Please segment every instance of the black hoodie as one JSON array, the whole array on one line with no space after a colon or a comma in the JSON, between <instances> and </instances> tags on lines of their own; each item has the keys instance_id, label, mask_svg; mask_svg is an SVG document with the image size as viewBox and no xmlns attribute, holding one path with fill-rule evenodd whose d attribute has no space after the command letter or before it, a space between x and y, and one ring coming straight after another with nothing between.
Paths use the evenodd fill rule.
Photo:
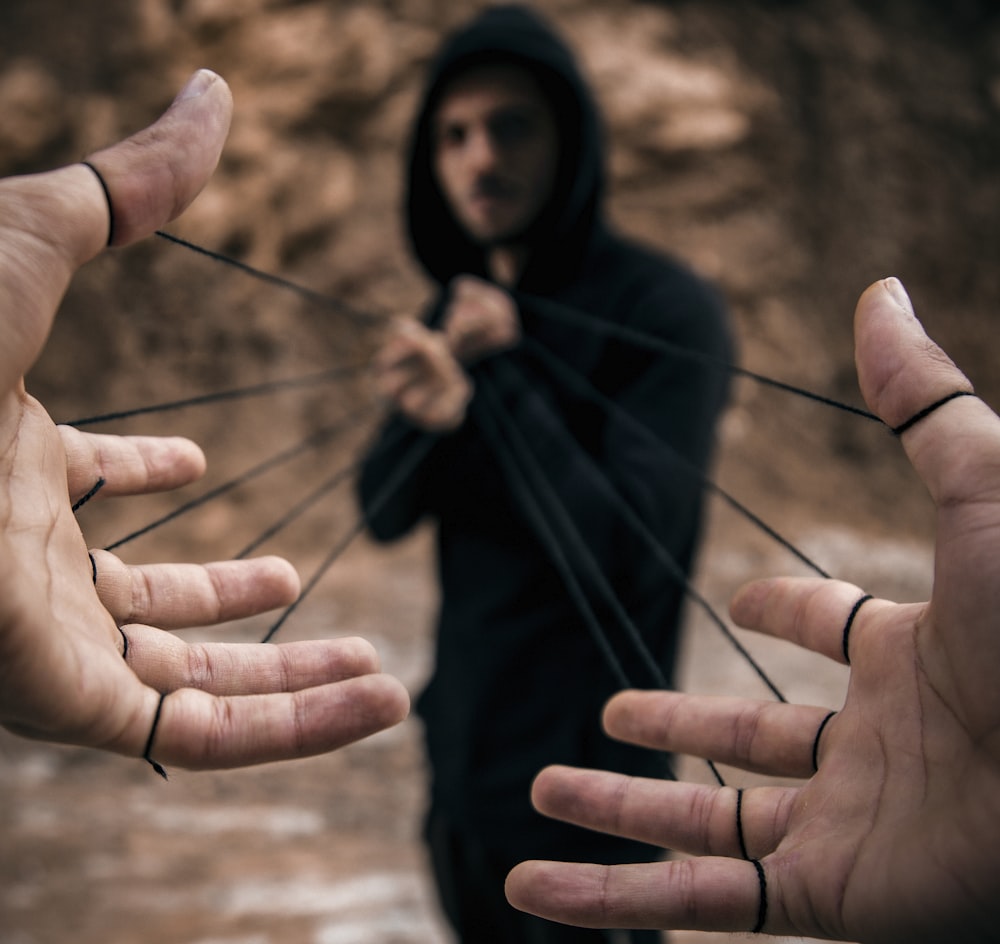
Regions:
<instances>
[{"instance_id":1,"label":"black hoodie","mask_svg":"<svg viewBox=\"0 0 1000 944\"><path fill-rule=\"evenodd\" d=\"M360 476L360 496L376 538L392 541L428 515L437 521L441 599L433 676L419 701L433 773L432 804L460 828L469 829L513 861L528 856L624 860L641 855L635 844L573 829L538 816L530 809L529 782L542 766L553 762L602 767L649 775L663 773L662 757L611 742L599 731L600 708L626 676L630 685L649 687L672 675L683 590L700 529L702 473L710 458L715 422L725 402L727 372L701 361L652 351L574 323L580 313L593 323L611 322L728 363L730 350L723 308L715 293L684 267L613 234L602 220L603 152L597 110L569 50L537 15L521 7L493 7L448 40L433 66L411 142L406 216L414 253L441 290L426 319L436 325L448 301L448 280L463 272L487 277L483 254L452 218L432 173L430 123L446 85L463 70L495 60L519 63L531 72L553 105L560 125L561 166L551 203L534 228L531 256L514 294L527 341L516 351L491 358L475 368L476 391L466 423L455 433L435 439L426 457L387 502L377 502L380 491L424 433L391 419ZM532 486L545 503L557 495L590 551L596 573L576 539L561 532L554 559L548 531L527 507L494 418L497 400L522 439L550 485ZM553 354L618 405L613 411L553 366ZM596 614L611 651L596 638L578 604L581 593ZM559 558L564 552L580 574L575 589L567 589ZM624 622L600 586L606 578L629 615ZM630 636L639 632L660 668L652 671ZM634 522L669 553L653 550ZM608 481L632 510L608 493Z\"/></svg>"}]
</instances>

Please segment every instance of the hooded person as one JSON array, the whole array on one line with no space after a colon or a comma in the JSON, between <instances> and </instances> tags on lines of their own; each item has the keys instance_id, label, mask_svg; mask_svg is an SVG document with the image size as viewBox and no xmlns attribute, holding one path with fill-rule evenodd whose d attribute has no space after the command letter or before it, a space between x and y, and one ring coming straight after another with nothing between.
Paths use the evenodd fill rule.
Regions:
<instances>
[{"instance_id":1,"label":"hooded person","mask_svg":"<svg viewBox=\"0 0 1000 944\"><path fill-rule=\"evenodd\" d=\"M671 684L686 580L698 542L704 477L726 393L730 343L724 308L715 291L682 265L620 236L603 219L604 160L599 113L571 52L544 20L524 7L502 5L482 12L448 39L432 66L411 139L405 216L414 253L437 290L422 322L399 324L375 359L383 391L396 408L365 460L358 493L373 536L383 542L401 537L427 517L435 522L440 593L433 672L417 703L432 774L426 836L442 904L463 943L654 941L657 933L590 931L551 924L511 910L502 895L506 872L525 857L613 863L654 860L657 849L545 819L530 806L530 783L543 766L559 763L658 777L670 772L665 757L612 741L601 732L600 713L609 696L624 686L654 687ZM609 328L657 338L657 349L623 340Z\"/></svg>"}]
</instances>

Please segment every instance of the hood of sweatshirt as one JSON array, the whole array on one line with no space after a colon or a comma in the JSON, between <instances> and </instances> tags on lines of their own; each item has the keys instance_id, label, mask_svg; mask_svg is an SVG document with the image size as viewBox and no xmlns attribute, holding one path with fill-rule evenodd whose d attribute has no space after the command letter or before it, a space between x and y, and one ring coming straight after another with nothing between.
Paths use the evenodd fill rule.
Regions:
<instances>
[{"instance_id":1,"label":"hood of sweatshirt","mask_svg":"<svg viewBox=\"0 0 1000 944\"><path fill-rule=\"evenodd\" d=\"M528 291L545 291L570 280L578 269L592 237L599 226L604 177L604 160L601 123L593 97L571 50L543 18L523 6L507 5L489 8L447 38L432 65L410 138L406 200L406 224L413 252L429 276L441 285L464 273L487 277L485 254L456 221L437 182L433 166L433 119L442 96L455 78L470 69L499 62L523 67L535 80L556 116L560 145L559 164L552 196L528 235L529 258L518 288Z\"/></svg>"}]
</instances>

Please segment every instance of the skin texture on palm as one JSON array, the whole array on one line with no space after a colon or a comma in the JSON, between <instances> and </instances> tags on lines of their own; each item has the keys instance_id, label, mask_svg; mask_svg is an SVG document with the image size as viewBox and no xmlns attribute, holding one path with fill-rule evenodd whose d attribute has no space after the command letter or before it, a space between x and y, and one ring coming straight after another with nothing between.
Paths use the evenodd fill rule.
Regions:
<instances>
[{"instance_id":1,"label":"skin texture on palm","mask_svg":"<svg viewBox=\"0 0 1000 944\"><path fill-rule=\"evenodd\" d=\"M604 721L611 736L657 749L690 753L764 773L809 778L799 787L727 788L636 780L601 772L554 768L541 772L532 795L541 812L590 827L647 840L694 856L681 861L618 867L565 863L523 863L510 874L506 893L514 906L556 920L588 926L750 931L763 919L763 932L871 942L995 940L1000 898L1000 691L995 682L1000 646L996 614L1000 601L1000 420L981 401L965 395L940 407L901 435L902 445L938 507L935 576L931 602L905 605L870 599L857 610L846 645L852 671L844 708L823 727L813 774L811 752L826 709L658 692L626 692L609 702ZM971 386L941 350L926 337L899 283L890 279L868 288L858 304L855 328L859 382L867 403L891 427L897 427L926 407ZM735 622L844 662L844 627L863 590L841 582L792 578L757 581L738 592L730 608ZM757 866L764 870L766 914Z\"/></svg>"},{"instance_id":2,"label":"skin texture on palm","mask_svg":"<svg viewBox=\"0 0 1000 944\"><path fill-rule=\"evenodd\" d=\"M0 311L6 340L0 353L0 724L24 736L103 748L142 757L164 693L153 751L161 762L195 768L230 767L328 751L400 721L408 711L408 696L399 681L379 673L375 651L363 640L331 640L275 646L188 645L158 628L198 625L254 614L292 602L299 590L298 576L287 562L274 558L203 565L127 566L109 553L89 553L70 506L101 477L107 482L97 498L154 491L182 485L202 475L205 459L196 445L181 439L99 436L54 426L41 404L26 394L22 378L43 346L58 305L75 269L102 250L109 236L109 207L99 178L88 166L77 165L49 173L0 181ZM160 120L144 131L89 158L108 188L114 208L112 244L121 245L150 234L188 206L215 168L228 128L233 102L224 80L203 70L194 76Z\"/></svg>"}]
</instances>

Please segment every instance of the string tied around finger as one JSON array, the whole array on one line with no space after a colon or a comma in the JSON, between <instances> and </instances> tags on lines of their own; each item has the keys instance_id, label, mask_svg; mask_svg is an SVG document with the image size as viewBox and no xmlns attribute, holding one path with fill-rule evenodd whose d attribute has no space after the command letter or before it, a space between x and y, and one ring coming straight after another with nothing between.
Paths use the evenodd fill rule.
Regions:
<instances>
[{"instance_id":1,"label":"string tied around finger","mask_svg":"<svg viewBox=\"0 0 1000 944\"><path fill-rule=\"evenodd\" d=\"M943 397L919 411L907 420L891 429L894 436L899 437L922 420L929 416L941 407L956 399L964 397L976 397L975 393L970 390L957 390Z\"/></svg>"},{"instance_id":2,"label":"string tied around finger","mask_svg":"<svg viewBox=\"0 0 1000 944\"><path fill-rule=\"evenodd\" d=\"M823 719L819 725L814 740L812 750L812 765L814 772L818 772L819 766L819 749L821 738L828 724L836 715L837 711L830 711Z\"/></svg>"},{"instance_id":3,"label":"string tied around finger","mask_svg":"<svg viewBox=\"0 0 1000 944\"><path fill-rule=\"evenodd\" d=\"M169 779L167 773L163 766L153 759L151 755L153 743L156 735L159 722L161 718L163 706L168 693L160 693L159 698L149 734L144 748L143 757L152 767L155 772L165 780Z\"/></svg>"},{"instance_id":4,"label":"string tied around finger","mask_svg":"<svg viewBox=\"0 0 1000 944\"><path fill-rule=\"evenodd\" d=\"M94 164L89 161L85 160L80 162L84 166L90 169L97 179L101 187L105 197L108 211L108 233L106 246L110 247L113 242L115 234L115 216L113 203L110 191L105 179L101 173Z\"/></svg>"},{"instance_id":5,"label":"string tied around finger","mask_svg":"<svg viewBox=\"0 0 1000 944\"><path fill-rule=\"evenodd\" d=\"M842 651L845 663L851 665L849 650L849 644L851 632L858 613L862 606L867 602L874 598L869 594L865 594L857 600L851 610L846 621L842 635Z\"/></svg>"},{"instance_id":6,"label":"string tied around finger","mask_svg":"<svg viewBox=\"0 0 1000 944\"><path fill-rule=\"evenodd\" d=\"M754 866L759 884L760 892L757 920L755 926L751 929L751 933L756 934L761 933L766 923L768 910L767 885L766 874L762 864L759 859L750 859L751 864Z\"/></svg>"},{"instance_id":7,"label":"string tied around finger","mask_svg":"<svg viewBox=\"0 0 1000 944\"><path fill-rule=\"evenodd\" d=\"M742 808L744 792L743 788L738 788L736 792L736 806L735 813L737 838L741 855L744 860L752 861L747 849L744 834L742 814Z\"/></svg>"}]
</instances>

